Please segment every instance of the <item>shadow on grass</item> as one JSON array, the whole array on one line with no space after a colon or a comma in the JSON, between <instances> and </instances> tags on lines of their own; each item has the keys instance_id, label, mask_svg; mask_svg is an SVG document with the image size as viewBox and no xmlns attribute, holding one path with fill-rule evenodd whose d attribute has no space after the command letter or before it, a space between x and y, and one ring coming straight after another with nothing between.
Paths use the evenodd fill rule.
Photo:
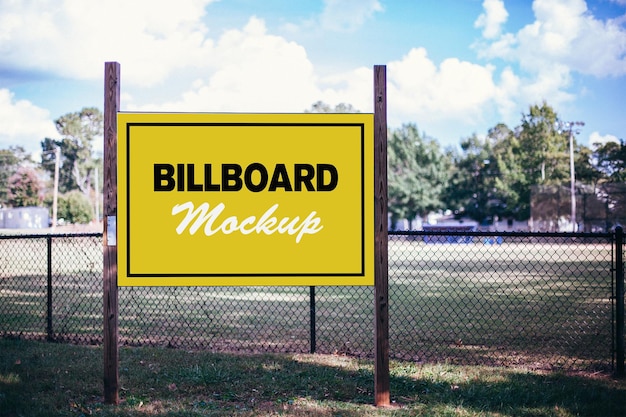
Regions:
<instances>
[{"instance_id":1,"label":"shadow on grass","mask_svg":"<svg viewBox=\"0 0 626 417\"><path fill-rule=\"evenodd\" d=\"M600 377L533 373L498 368L464 367L392 362L391 394L395 407L391 409L373 408L373 371L371 362L342 356L316 355L239 355L152 348L123 348L120 352L120 405L102 405L102 352L100 348L0 339L0 416L157 416L164 417L241 415L340 416L425 415L448 416L621 416L626 415L626 382Z\"/></svg>"}]
</instances>

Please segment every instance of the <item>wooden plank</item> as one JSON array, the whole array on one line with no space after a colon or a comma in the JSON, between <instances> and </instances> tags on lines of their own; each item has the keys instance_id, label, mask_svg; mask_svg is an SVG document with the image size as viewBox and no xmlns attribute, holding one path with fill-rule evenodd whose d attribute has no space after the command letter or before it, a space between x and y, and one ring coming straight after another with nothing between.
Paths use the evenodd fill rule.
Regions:
<instances>
[{"instance_id":1,"label":"wooden plank","mask_svg":"<svg viewBox=\"0 0 626 417\"><path fill-rule=\"evenodd\" d=\"M105 62L104 95L104 160L103 179L104 183L103 192L104 243L103 288L103 306L104 328L103 340L104 356L104 400L106 404L119 404L119 360L118 337L118 299L117 276L117 239L112 234L117 230L109 230L114 223L107 220L116 217L117 211L117 116L120 106L120 64L116 62Z\"/></svg>"},{"instance_id":2,"label":"wooden plank","mask_svg":"<svg viewBox=\"0 0 626 417\"><path fill-rule=\"evenodd\" d=\"M390 406L389 346L388 283L388 260L387 179L387 109L386 86L386 66L378 65L374 67L374 158L375 206L374 211L375 233L375 330L376 337L375 352L375 406Z\"/></svg>"}]
</instances>

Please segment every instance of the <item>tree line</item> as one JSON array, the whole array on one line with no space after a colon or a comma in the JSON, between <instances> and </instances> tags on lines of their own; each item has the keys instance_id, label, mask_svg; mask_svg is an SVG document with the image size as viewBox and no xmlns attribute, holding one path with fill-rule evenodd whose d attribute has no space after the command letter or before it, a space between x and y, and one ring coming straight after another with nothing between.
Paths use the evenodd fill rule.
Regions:
<instances>
[{"instance_id":1,"label":"tree line","mask_svg":"<svg viewBox=\"0 0 626 417\"><path fill-rule=\"evenodd\" d=\"M443 149L437 140L420 131L414 122L388 131L388 187L389 209L393 224L402 219L423 218L431 212L450 210L457 215L481 222L497 219L527 220L530 216L531 187L535 185L558 185L570 182L569 129L564 129L557 112L544 102L529 106L528 112L523 114L519 125L513 128L501 123L489 129L484 138L474 134L461 140L459 148ZM41 142L41 159L35 162L20 146L0 150L0 207L42 206L52 207L55 169L58 163L58 217L73 223L85 223L95 218L100 202L98 191L102 185L102 159L93 150L94 141L102 139L103 115L97 108L89 107L60 117L55 122L60 139L44 138ZM574 141L576 183L596 185L606 182L626 182L626 145L624 141L599 144L592 149ZM334 107L318 101L307 112L319 113L338 112L345 113L358 112L352 105L343 103Z\"/></svg>"},{"instance_id":2,"label":"tree line","mask_svg":"<svg viewBox=\"0 0 626 417\"><path fill-rule=\"evenodd\" d=\"M0 207L46 206L52 210L55 194L57 195L57 218L69 223L87 223L95 219L101 205L98 190L101 190L102 182L97 173L102 171L102 158L94 153L93 147L95 141L102 138L103 126L103 116L100 110L94 107L87 107L75 112L65 114L54 121L60 139L44 138L41 142L40 161L34 161L21 145L0 150ZM59 176L55 182L56 172Z\"/></svg>"},{"instance_id":3,"label":"tree line","mask_svg":"<svg viewBox=\"0 0 626 417\"><path fill-rule=\"evenodd\" d=\"M531 187L537 185L553 185L570 184L570 165L569 136L572 132L564 128L556 111L547 102L529 106L528 112L523 114L519 125L512 129L502 122L491 128L483 138L475 134L461 140L459 148L443 149L436 139L420 132L416 124L410 123L388 131L388 188L389 210L393 226L400 219L424 218L431 212L449 210L459 217L469 218L478 222L489 222L497 219L526 220L530 219ZM624 140L595 145L593 150L577 142L574 137L574 163L576 184L598 185L607 182L626 183L626 145ZM319 102L312 107L313 112L340 112L353 106L341 104L334 108Z\"/></svg>"}]
</instances>

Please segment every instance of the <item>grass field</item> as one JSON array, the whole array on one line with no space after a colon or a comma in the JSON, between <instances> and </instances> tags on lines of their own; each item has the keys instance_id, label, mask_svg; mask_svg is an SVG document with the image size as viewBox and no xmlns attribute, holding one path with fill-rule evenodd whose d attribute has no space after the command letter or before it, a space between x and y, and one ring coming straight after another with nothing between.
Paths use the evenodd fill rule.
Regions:
<instances>
[{"instance_id":1,"label":"grass field","mask_svg":"<svg viewBox=\"0 0 626 417\"><path fill-rule=\"evenodd\" d=\"M390 385L392 408L380 409L373 407L373 366L370 360L337 355L279 354L239 355L158 348L120 348L120 405L103 405L102 392L102 348L0 339L0 417L94 416L107 417L275 416L320 417L336 416L353 417L361 416L518 417L572 417L576 416L619 417L626 415L626 382L601 375L567 373L444 364L417 364L413 362L392 361Z\"/></svg>"},{"instance_id":2,"label":"grass field","mask_svg":"<svg viewBox=\"0 0 626 417\"><path fill-rule=\"evenodd\" d=\"M431 244L393 237L389 243L390 345L392 357L419 363L477 364L496 366L518 366L535 369L609 371L612 364L612 249L610 243L598 241L548 241L518 240L497 245L485 244L479 240L471 244ZM310 348L310 287L167 287L163 288L120 288L120 338L124 344L206 349L218 352L278 352L307 353ZM57 340L99 344L102 331L101 241L97 238L55 238L52 248L52 337ZM45 338L47 325L46 240L0 239L0 335ZM373 355L373 289L369 287L338 287L316 287L316 351L322 353L345 353L359 358Z\"/></svg>"}]
</instances>

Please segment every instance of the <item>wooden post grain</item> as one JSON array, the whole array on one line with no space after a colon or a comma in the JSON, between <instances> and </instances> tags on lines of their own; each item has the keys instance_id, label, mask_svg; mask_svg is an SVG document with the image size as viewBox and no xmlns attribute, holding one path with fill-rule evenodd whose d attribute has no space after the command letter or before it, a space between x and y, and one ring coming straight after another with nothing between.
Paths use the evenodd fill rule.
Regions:
<instances>
[{"instance_id":1,"label":"wooden post grain","mask_svg":"<svg viewBox=\"0 0 626 417\"><path fill-rule=\"evenodd\" d=\"M374 219L375 227L375 333L376 337L375 352L375 406L390 406L389 346L388 283L388 267L387 182L387 110L386 87L386 66L378 65L374 67L374 169L375 195Z\"/></svg>"},{"instance_id":2,"label":"wooden post grain","mask_svg":"<svg viewBox=\"0 0 626 417\"><path fill-rule=\"evenodd\" d=\"M117 116L120 106L120 64L116 62L105 62L104 94L104 171L103 204L104 208L103 219L104 228L103 241L104 248L103 283L103 306L104 328L103 338L104 358L104 400L106 404L119 404L119 374L118 325L117 251L117 239L113 235L117 230L108 230L112 225L116 225L117 207Z\"/></svg>"}]
</instances>

